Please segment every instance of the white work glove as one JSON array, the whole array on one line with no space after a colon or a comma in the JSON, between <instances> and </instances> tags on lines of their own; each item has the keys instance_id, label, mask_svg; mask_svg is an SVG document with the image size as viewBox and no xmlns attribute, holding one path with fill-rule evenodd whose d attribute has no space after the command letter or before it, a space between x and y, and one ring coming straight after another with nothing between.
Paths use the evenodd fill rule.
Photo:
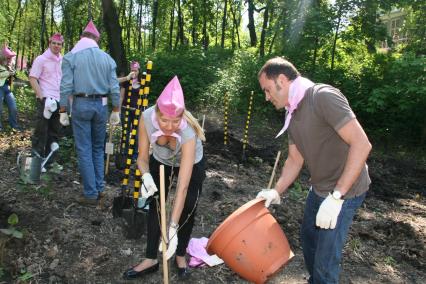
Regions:
<instances>
[{"instance_id":1,"label":"white work glove","mask_svg":"<svg viewBox=\"0 0 426 284\"><path fill-rule=\"evenodd\" d=\"M67 126L70 125L68 114L65 112L61 113L60 114L60 122L63 126Z\"/></svg>"},{"instance_id":2,"label":"white work glove","mask_svg":"<svg viewBox=\"0 0 426 284\"><path fill-rule=\"evenodd\" d=\"M130 72L126 77L127 81L128 80L135 78L135 72Z\"/></svg>"},{"instance_id":3,"label":"white work glove","mask_svg":"<svg viewBox=\"0 0 426 284\"><path fill-rule=\"evenodd\" d=\"M178 242L178 238L177 233L178 225L177 225L173 223L169 226L168 235L168 244L166 254L167 261L168 260L173 256L176 251ZM159 249L160 252L162 252L162 242L160 242Z\"/></svg>"},{"instance_id":4,"label":"white work glove","mask_svg":"<svg viewBox=\"0 0 426 284\"><path fill-rule=\"evenodd\" d=\"M336 225L339 214L344 200L339 199L335 199L330 193L325 200L321 203L320 207L316 216L316 226L317 226L323 229L334 229Z\"/></svg>"},{"instance_id":5,"label":"white work glove","mask_svg":"<svg viewBox=\"0 0 426 284\"><path fill-rule=\"evenodd\" d=\"M111 125L118 125L120 122L120 114L117 110L117 113L116 111L112 111L110 117L109 121Z\"/></svg>"},{"instance_id":6,"label":"white work glove","mask_svg":"<svg viewBox=\"0 0 426 284\"><path fill-rule=\"evenodd\" d=\"M272 204L280 204L281 199L280 198L279 193L274 189L263 189L257 194L256 198L264 198L265 200L265 207L269 207L271 203Z\"/></svg>"},{"instance_id":7,"label":"white work glove","mask_svg":"<svg viewBox=\"0 0 426 284\"><path fill-rule=\"evenodd\" d=\"M143 183L142 184L143 186L141 190L141 194L142 198L147 198L151 197L154 193L158 191L157 187L153 179L151 174L147 172L143 174L142 179Z\"/></svg>"}]
</instances>

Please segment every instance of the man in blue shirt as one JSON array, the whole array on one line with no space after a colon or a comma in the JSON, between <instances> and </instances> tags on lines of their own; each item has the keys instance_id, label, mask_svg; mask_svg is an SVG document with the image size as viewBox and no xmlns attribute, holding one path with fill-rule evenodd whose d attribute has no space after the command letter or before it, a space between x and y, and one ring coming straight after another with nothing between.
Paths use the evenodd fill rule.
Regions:
<instances>
[{"instance_id":1,"label":"man in blue shirt","mask_svg":"<svg viewBox=\"0 0 426 284\"><path fill-rule=\"evenodd\" d=\"M69 125L69 118L67 112L72 112L72 125L80 173L82 177L84 188L83 195L78 198L79 203L85 205L96 205L103 195L104 187L104 147L107 117L107 103L108 95L111 99L113 108L110 117L110 123L114 125L119 124L120 120L119 113L119 86L116 74L116 64L110 56L99 48L97 43L100 35L92 21L90 21L83 32L80 41L63 57L62 68L62 76L60 88L60 121L63 126ZM68 105L72 95L72 110Z\"/></svg>"}]
</instances>

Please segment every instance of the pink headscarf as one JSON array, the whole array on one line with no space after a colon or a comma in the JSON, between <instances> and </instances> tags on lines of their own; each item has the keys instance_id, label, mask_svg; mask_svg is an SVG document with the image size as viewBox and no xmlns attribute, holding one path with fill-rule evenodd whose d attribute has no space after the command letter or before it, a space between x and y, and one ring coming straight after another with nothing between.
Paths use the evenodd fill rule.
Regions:
<instances>
[{"instance_id":1,"label":"pink headscarf","mask_svg":"<svg viewBox=\"0 0 426 284\"><path fill-rule=\"evenodd\" d=\"M16 53L12 51L5 45L4 45L2 49L2 53L4 57L8 58L12 58L12 57L16 56Z\"/></svg>"},{"instance_id":2,"label":"pink headscarf","mask_svg":"<svg viewBox=\"0 0 426 284\"><path fill-rule=\"evenodd\" d=\"M98 40L100 36L100 35L99 31L97 29L92 20L90 20L86 27L85 26L84 32L86 32L90 33L96 37Z\"/></svg>"},{"instance_id":3,"label":"pink headscarf","mask_svg":"<svg viewBox=\"0 0 426 284\"><path fill-rule=\"evenodd\" d=\"M135 69L139 69L140 67L139 63L137 61L133 61L130 63L130 67L133 71Z\"/></svg>"},{"instance_id":4,"label":"pink headscarf","mask_svg":"<svg viewBox=\"0 0 426 284\"><path fill-rule=\"evenodd\" d=\"M158 129L153 133L151 135L151 143L155 143L160 136L164 136L165 135L163 131L160 128L157 120L157 116L155 111L153 111L151 116L151 120L154 127L154 128ZM181 130L185 129L187 126L187 122L185 118L182 118L178 129ZM181 143L181 135L177 134L179 133L174 132L171 136L174 137Z\"/></svg>"},{"instance_id":5,"label":"pink headscarf","mask_svg":"<svg viewBox=\"0 0 426 284\"><path fill-rule=\"evenodd\" d=\"M157 100L157 105L162 114L164 114L170 117L176 117L182 114L185 109L183 91L180 84L177 76L175 76L167 85Z\"/></svg>"},{"instance_id":6,"label":"pink headscarf","mask_svg":"<svg viewBox=\"0 0 426 284\"><path fill-rule=\"evenodd\" d=\"M54 34L50 37L49 42L50 42L54 40L58 42L59 42L63 43L64 41L64 40L63 36L59 33L56 33Z\"/></svg>"},{"instance_id":7,"label":"pink headscarf","mask_svg":"<svg viewBox=\"0 0 426 284\"><path fill-rule=\"evenodd\" d=\"M302 99L303 99L307 89L313 86L314 84L313 82L308 79L301 76L298 76L294 81L290 83L289 92L289 107L286 107L287 112L285 122L283 127L280 131L275 138L277 138L284 133L287 128L289 127L290 121L292 117L292 113L296 110L298 105Z\"/></svg>"}]
</instances>

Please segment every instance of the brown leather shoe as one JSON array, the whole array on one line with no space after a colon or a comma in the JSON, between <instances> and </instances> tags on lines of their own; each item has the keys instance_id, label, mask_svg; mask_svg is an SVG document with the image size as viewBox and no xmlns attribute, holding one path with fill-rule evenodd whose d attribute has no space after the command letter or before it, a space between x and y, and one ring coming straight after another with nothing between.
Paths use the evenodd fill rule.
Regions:
<instances>
[{"instance_id":1,"label":"brown leather shoe","mask_svg":"<svg viewBox=\"0 0 426 284\"><path fill-rule=\"evenodd\" d=\"M96 206L98 203L98 199L90 199L83 196L79 196L81 197L78 197L76 201L81 205L88 206Z\"/></svg>"}]
</instances>

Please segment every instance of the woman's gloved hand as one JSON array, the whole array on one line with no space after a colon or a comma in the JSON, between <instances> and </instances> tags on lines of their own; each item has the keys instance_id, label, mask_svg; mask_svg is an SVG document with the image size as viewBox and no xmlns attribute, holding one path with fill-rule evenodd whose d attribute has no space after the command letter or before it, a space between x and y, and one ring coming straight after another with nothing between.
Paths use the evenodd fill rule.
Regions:
<instances>
[{"instance_id":1,"label":"woman's gloved hand","mask_svg":"<svg viewBox=\"0 0 426 284\"><path fill-rule=\"evenodd\" d=\"M142 177L143 186L141 190L141 192L142 198L146 198L150 197L155 194L154 193L158 191L157 187L153 179L151 174L147 172L148 173L144 173Z\"/></svg>"},{"instance_id":2,"label":"woman's gloved hand","mask_svg":"<svg viewBox=\"0 0 426 284\"><path fill-rule=\"evenodd\" d=\"M172 222L169 227L168 234L168 245L166 253L166 256L167 260L171 258L175 253L177 248L178 240L177 231L178 229L178 225L173 222ZM162 243L160 243L159 247L159 251L162 252Z\"/></svg>"}]
</instances>

